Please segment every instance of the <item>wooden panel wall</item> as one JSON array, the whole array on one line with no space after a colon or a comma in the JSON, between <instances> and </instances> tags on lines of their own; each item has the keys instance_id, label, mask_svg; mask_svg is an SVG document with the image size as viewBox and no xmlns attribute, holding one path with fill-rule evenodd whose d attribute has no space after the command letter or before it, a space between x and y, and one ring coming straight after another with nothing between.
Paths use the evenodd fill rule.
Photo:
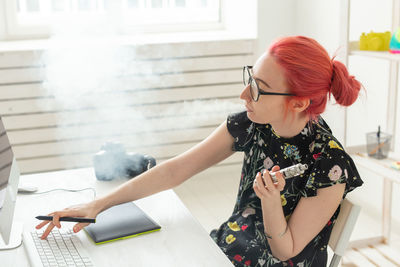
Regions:
<instances>
[{"instance_id":1,"label":"wooden panel wall","mask_svg":"<svg viewBox=\"0 0 400 267\"><path fill-rule=\"evenodd\" d=\"M242 65L253 64L253 41L243 40L217 42L202 42L187 44L121 46L121 51L125 51L123 68L117 73L105 73L104 76L110 76L106 84L89 90L79 90L82 82L93 73L85 68L91 68L90 63L82 56L66 69L65 65L57 70L57 62L48 61L51 51L24 51L0 53L0 112L9 136L18 163L22 173L31 173L92 166L92 155L108 140L120 141L130 151L152 155L160 162L183 152L208 136L218 125L224 121L228 113L240 110L241 106L239 96L242 89ZM237 154L220 164L237 164L242 162L242 155ZM60 75L63 89L69 91L60 93L57 83L54 83L54 73ZM57 52L69 56L71 49L65 48ZM78 74L88 71L80 82ZM103 77L94 75L100 83Z\"/></svg>"}]
</instances>

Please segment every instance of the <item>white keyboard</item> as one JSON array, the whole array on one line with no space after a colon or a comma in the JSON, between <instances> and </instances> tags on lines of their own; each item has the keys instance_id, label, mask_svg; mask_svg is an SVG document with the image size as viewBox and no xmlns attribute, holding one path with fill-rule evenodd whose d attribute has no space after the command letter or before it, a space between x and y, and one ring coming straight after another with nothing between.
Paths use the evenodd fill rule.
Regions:
<instances>
[{"instance_id":1,"label":"white keyboard","mask_svg":"<svg viewBox=\"0 0 400 267\"><path fill-rule=\"evenodd\" d=\"M40 230L28 232L24 232L23 236L24 246L29 258L32 267L41 266L55 266L94 266L87 252L78 237L70 229L68 230L54 228L47 238L47 240L41 240L40 237L44 230Z\"/></svg>"}]
</instances>

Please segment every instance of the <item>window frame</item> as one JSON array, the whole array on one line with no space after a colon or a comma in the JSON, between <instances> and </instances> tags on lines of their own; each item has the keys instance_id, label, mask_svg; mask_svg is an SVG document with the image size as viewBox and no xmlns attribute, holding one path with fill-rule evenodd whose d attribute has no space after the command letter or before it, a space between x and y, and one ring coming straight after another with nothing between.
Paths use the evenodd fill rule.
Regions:
<instances>
[{"instance_id":1,"label":"window frame","mask_svg":"<svg viewBox=\"0 0 400 267\"><path fill-rule=\"evenodd\" d=\"M146 33L160 33L185 32L206 31L221 30L225 29L225 21L226 13L224 10L227 0L212 0L215 1L219 1L219 21L213 22L199 22L162 24L138 25L130 25L118 30L118 33L122 35L126 35ZM19 23L16 15L17 11L17 0L4 0L4 21L0 21L0 23L4 23L5 27L5 39L27 39L48 38L52 36L52 28L48 25L39 24L37 25L29 26Z\"/></svg>"},{"instance_id":2,"label":"window frame","mask_svg":"<svg viewBox=\"0 0 400 267\"><path fill-rule=\"evenodd\" d=\"M29 26L19 24L16 17L17 3L15 0L5 0L4 13L5 11L5 21L7 37L11 37L13 40L13 37L17 39L22 39L36 37L40 38L41 37L48 37L50 32L50 28L43 25Z\"/></svg>"}]
</instances>

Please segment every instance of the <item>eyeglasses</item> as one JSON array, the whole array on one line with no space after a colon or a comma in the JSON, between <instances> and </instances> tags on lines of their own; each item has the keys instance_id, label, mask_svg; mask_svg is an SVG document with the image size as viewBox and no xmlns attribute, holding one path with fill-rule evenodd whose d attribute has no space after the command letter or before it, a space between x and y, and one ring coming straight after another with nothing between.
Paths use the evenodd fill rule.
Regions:
<instances>
[{"instance_id":1,"label":"eyeglasses","mask_svg":"<svg viewBox=\"0 0 400 267\"><path fill-rule=\"evenodd\" d=\"M243 69L243 82L245 86L251 85L250 86L250 93L252 98L256 103L258 100L260 95L276 95L291 96L295 96L294 94L288 93L264 92L266 91L261 90L258 84L260 82L264 84L268 87L270 87L267 83L259 79L253 77L253 72L252 70L253 66L244 66Z\"/></svg>"}]
</instances>

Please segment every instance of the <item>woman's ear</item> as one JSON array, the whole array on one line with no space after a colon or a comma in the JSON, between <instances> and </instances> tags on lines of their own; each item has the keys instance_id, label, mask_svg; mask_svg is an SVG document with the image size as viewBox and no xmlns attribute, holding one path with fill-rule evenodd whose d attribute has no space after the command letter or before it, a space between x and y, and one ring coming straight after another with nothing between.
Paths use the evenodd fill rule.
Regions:
<instances>
[{"instance_id":1,"label":"woman's ear","mask_svg":"<svg viewBox=\"0 0 400 267\"><path fill-rule=\"evenodd\" d=\"M310 99L306 98L292 98L289 103L289 105L292 111L295 112L300 113L307 109L309 107L310 103Z\"/></svg>"}]
</instances>

